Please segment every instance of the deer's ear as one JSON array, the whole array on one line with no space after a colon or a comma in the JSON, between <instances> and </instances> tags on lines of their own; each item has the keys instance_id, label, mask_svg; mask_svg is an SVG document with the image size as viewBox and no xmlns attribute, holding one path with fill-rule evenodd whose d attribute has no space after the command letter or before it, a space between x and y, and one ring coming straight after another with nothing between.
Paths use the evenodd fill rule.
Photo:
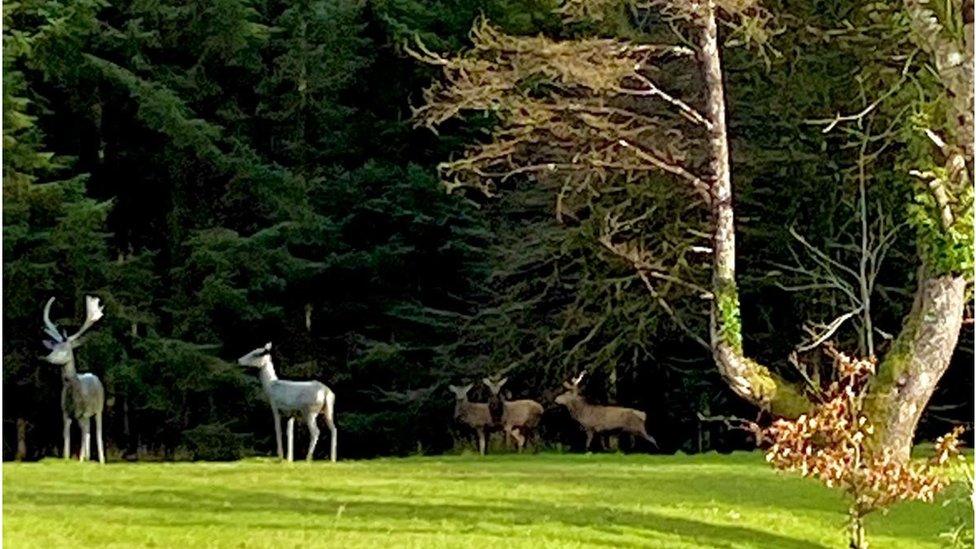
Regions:
<instances>
[{"instance_id":1,"label":"deer's ear","mask_svg":"<svg viewBox=\"0 0 976 549\"><path fill-rule=\"evenodd\" d=\"M506 383L508 378L506 376L498 381L498 386L499 388Z\"/></svg>"},{"instance_id":2,"label":"deer's ear","mask_svg":"<svg viewBox=\"0 0 976 549\"><path fill-rule=\"evenodd\" d=\"M482 382L490 387L492 385L491 380L487 377L486 377L482 379Z\"/></svg>"},{"instance_id":3,"label":"deer's ear","mask_svg":"<svg viewBox=\"0 0 976 549\"><path fill-rule=\"evenodd\" d=\"M563 384L564 388L572 390L576 387L568 382L564 381Z\"/></svg>"},{"instance_id":4,"label":"deer's ear","mask_svg":"<svg viewBox=\"0 0 976 549\"><path fill-rule=\"evenodd\" d=\"M272 347L272 343L271 342L267 342L264 347L265 350L270 351Z\"/></svg>"}]
</instances>

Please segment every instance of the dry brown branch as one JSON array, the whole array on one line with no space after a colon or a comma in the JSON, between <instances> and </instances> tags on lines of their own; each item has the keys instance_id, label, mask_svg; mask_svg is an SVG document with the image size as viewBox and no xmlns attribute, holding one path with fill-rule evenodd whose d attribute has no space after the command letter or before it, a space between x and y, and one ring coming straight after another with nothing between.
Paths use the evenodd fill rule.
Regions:
<instances>
[{"instance_id":1,"label":"dry brown branch","mask_svg":"<svg viewBox=\"0 0 976 549\"><path fill-rule=\"evenodd\" d=\"M707 183L686 164L692 142L682 136L682 123L691 125L688 131L707 131L711 124L690 104L663 90L649 75L661 60L689 57L692 51L682 46L633 44L610 39L554 40L542 36L508 37L482 20L472 29L473 48L463 55L447 58L430 51L420 43L406 48L412 56L443 69L443 78L424 91L424 103L413 110L415 124L433 128L449 119L480 111L498 120L491 141L470 146L463 157L441 164L440 171L450 190L466 186L490 193L493 186L516 176L556 177L563 179L559 201L561 217L571 189L575 193L598 193L612 175L662 172L690 184L690 188L706 201L709 196ZM660 101L634 102L636 97L649 97Z\"/></svg>"},{"instance_id":2,"label":"dry brown branch","mask_svg":"<svg viewBox=\"0 0 976 549\"><path fill-rule=\"evenodd\" d=\"M764 429L755 421L745 419L733 416L705 416L700 413L696 413L700 422L718 422L723 423L729 430L740 430L751 434L757 446L762 445L764 438Z\"/></svg>"}]
</instances>

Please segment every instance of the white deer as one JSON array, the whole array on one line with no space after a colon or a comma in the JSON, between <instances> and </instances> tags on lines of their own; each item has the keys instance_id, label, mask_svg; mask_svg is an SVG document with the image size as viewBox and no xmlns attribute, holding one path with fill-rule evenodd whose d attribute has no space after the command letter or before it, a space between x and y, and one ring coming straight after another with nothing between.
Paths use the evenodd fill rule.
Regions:
<instances>
[{"instance_id":1,"label":"white deer","mask_svg":"<svg viewBox=\"0 0 976 549\"><path fill-rule=\"evenodd\" d=\"M311 438L306 460L311 460L320 434L316 421L319 414L323 415L331 434L330 458L333 463L337 458L337 431L334 420L335 393L323 383L316 381L301 381L279 380L275 372L271 357L271 342L237 359L240 365L259 368L260 380L273 412L278 455L279 459L284 459L282 447L281 424L281 415L288 417L287 430L287 461L292 462L294 455L294 421L296 416L301 416L308 426Z\"/></svg>"},{"instance_id":2,"label":"white deer","mask_svg":"<svg viewBox=\"0 0 976 549\"><path fill-rule=\"evenodd\" d=\"M80 329L70 337L64 332L59 332L57 325L50 320L50 308L56 298L52 297L47 301L43 311L44 331L52 339L46 339L42 342L51 352L43 359L52 364L61 365L63 385L61 399L61 405L63 417L64 458L68 459L70 455L70 428L72 418L78 423L82 434L82 444L79 454L79 461L84 461L91 458L90 429L91 417L94 416L96 425L96 439L100 463L105 463L102 429L102 416L105 398L103 386L98 377L90 373L77 374L73 350L81 344L80 336L104 315L98 297L86 296L86 318Z\"/></svg>"}]
</instances>

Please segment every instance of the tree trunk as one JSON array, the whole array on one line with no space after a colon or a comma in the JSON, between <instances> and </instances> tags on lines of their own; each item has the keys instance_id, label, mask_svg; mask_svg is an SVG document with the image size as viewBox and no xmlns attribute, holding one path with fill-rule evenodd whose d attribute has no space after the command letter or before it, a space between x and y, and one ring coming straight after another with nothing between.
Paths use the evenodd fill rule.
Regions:
<instances>
[{"instance_id":1,"label":"tree trunk","mask_svg":"<svg viewBox=\"0 0 976 549\"><path fill-rule=\"evenodd\" d=\"M714 5L710 3L698 15L698 51L702 74L707 91L705 116L711 125L709 136L711 188L711 208L713 224L713 297L711 311L711 347L719 370L736 394L778 416L794 417L806 411L811 403L802 388L777 376L764 366L749 358L743 353L739 299L735 278L735 228L722 76ZM901 332L873 380L867 410L877 430L877 444L893 450L900 459L908 459L915 429L921 414L949 363L959 334L965 300L965 281L962 276L922 277L913 308Z\"/></svg>"},{"instance_id":2,"label":"tree trunk","mask_svg":"<svg viewBox=\"0 0 976 549\"><path fill-rule=\"evenodd\" d=\"M709 137L711 192L710 203L713 227L713 280L710 331L712 352L721 373L735 393L747 400L778 415L795 416L807 411L810 403L800 388L773 374L769 369L743 354L738 292L735 280L735 231L727 131L725 117L724 91L714 4L709 2L696 17L700 30L698 34L698 53L702 76L707 90L705 118L710 122Z\"/></svg>"},{"instance_id":3,"label":"tree trunk","mask_svg":"<svg viewBox=\"0 0 976 549\"><path fill-rule=\"evenodd\" d=\"M945 32L944 25L940 20L940 15L932 4L926 0L903 0L913 32L914 41L930 58L948 99L946 105L955 124L951 129L950 141L961 149L967 162L967 171L972 171L973 149L973 30L972 12L967 10L949 16L957 18L963 29L963 40L959 40L950 32Z\"/></svg>"},{"instance_id":4,"label":"tree trunk","mask_svg":"<svg viewBox=\"0 0 976 549\"><path fill-rule=\"evenodd\" d=\"M909 460L913 436L922 412L949 364L958 339L965 303L966 279L956 273L933 275L922 266L914 303L900 333L882 362L869 390L866 412L877 430L873 443L880 448L891 449L900 460ZM964 39L960 42L951 32L946 32L939 15L925 0L905 0L904 5L909 16L915 42L929 56L945 95L944 100L951 116L948 126L928 134L944 155L946 175L928 182L939 210L936 220L947 233L961 228L955 226L956 219L973 216L971 207L955 212L947 197L971 186L973 147L973 30L971 13L951 14L947 16L962 18Z\"/></svg>"},{"instance_id":5,"label":"tree trunk","mask_svg":"<svg viewBox=\"0 0 976 549\"><path fill-rule=\"evenodd\" d=\"M864 517L859 512L853 511L850 517L850 527L849 534L850 536L849 549L869 549L869 545L867 539L864 524Z\"/></svg>"},{"instance_id":6,"label":"tree trunk","mask_svg":"<svg viewBox=\"0 0 976 549\"><path fill-rule=\"evenodd\" d=\"M23 418L19 418L16 420L17 440L17 447L15 456L15 460L22 461L26 459L27 455L27 445L26 441L27 425L27 420Z\"/></svg>"},{"instance_id":7,"label":"tree trunk","mask_svg":"<svg viewBox=\"0 0 976 549\"><path fill-rule=\"evenodd\" d=\"M900 460L909 459L915 429L923 411L950 362L962 324L966 283L964 277L947 275L938 277L922 277L912 308L901 331L880 366L877 376L872 380L865 409L876 430L875 443L878 447L891 449Z\"/></svg>"}]
</instances>

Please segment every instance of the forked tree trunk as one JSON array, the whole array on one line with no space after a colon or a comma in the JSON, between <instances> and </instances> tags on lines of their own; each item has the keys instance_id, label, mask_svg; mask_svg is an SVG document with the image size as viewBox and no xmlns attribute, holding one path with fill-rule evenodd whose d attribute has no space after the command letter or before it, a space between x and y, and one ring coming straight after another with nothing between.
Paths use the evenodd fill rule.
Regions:
<instances>
[{"instance_id":1,"label":"forked tree trunk","mask_svg":"<svg viewBox=\"0 0 976 549\"><path fill-rule=\"evenodd\" d=\"M707 91L705 115L711 125L709 134L713 258L713 295L710 326L712 351L719 370L736 394L778 416L795 417L809 409L810 401L799 386L788 382L744 354L742 344L740 309L735 276L735 229L723 85L714 5L708 1L697 15L699 63ZM948 366L960 332L965 296L965 279L960 276L921 277L913 308L892 348L881 365L870 389L868 412L877 430L877 445L891 449L901 460L909 457L913 436L922 411Z\"/></svg>"}]
</instances>

